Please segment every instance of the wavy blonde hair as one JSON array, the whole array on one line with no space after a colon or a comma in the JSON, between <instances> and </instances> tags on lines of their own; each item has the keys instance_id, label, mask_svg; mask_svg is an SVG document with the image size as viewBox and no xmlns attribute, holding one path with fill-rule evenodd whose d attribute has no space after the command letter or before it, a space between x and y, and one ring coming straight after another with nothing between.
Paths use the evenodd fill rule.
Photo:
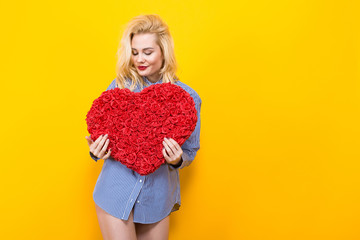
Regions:
<instances>
[{"instance_id":1,"label":"wavy blonde hair","mask_svg":"<svg viewBox=\"0 0 360 240\"><path fill-rule=\"evenodd\" d=\"M174 44L167 24L156 14L150 14L148 15L140 15L133 18L130 21L126 26L117 53L118 60L116 66L116 80L117 86L121 89L125 88L127 79L131 80L130 90L133 91L138 83L142 88L147 85L140 74L139 75L131 60L132 51L131 44L132 39L135 34L146 33L156 33L156 42L160 48L164 59L162 66L159 73L164 84L169 82L174 83L180 79L176 76L177 64L174 52Z\"/></svg>"}]
</instances>

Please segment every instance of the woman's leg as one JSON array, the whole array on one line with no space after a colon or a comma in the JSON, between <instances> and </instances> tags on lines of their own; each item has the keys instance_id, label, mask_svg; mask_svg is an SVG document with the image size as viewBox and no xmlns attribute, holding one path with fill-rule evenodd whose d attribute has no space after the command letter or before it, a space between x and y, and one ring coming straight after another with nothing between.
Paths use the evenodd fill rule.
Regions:
<instances>
[{"instance_id":1,"label":"woman's leg","mask_svg":"<svg viewBox=\"0 0 360 240\"><path fill-rule=\"evenodd\" d=\"M170 216L167 216L167 217L158 222L151 224L145 224L135 223L136 232L137 238L139 240L168 240L169 230L169 224Z\"/></svg>"},{"instance_id":2,"label":"woman's leg","mask_svg":"<svg viewBox=\"0 0 360 240\"><path fill-rule=\"evenodd\" d=\"M98 220L102 235L104 240L136 240L136 235L135 226L133 220L133 209L131 212L129 217L127 221L117 218L111 215L106 212L96 204L95 204Z\"/></svg>"}]
</instances>

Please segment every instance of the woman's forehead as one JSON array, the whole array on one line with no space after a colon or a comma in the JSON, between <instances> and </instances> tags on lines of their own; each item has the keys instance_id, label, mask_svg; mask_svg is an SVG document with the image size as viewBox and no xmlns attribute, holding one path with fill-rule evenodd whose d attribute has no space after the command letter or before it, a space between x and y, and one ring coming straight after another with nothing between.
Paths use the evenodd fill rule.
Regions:
<instances>
[{"instance_id":1,"label":"woman's forehead","mask_svg":"<svg viewBox=\"0 0 360 240\"><path fill-rule=\"evenodd\" d=\"M157 45L156 42L156 35L152 33L146 33L144 34L136 34L134 35L131 43L131 47L134 49L135 49L142 50L140 49L146 50L146 48L151 48L155 49Z\"/></svg>"}]
</instances>

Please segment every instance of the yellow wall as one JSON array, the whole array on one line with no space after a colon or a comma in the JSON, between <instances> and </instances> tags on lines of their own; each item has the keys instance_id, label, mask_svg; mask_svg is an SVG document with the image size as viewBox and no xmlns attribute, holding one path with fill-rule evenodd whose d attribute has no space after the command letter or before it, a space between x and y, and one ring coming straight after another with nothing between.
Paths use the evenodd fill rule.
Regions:
<instances>
[{"instance_id":1,"label":"yellow wall","mask_svg":"<svg viewBox=\"0 0 360 240\"><path fill-rule=\"evenodd\" d=\"M187 168L180 170L182 205L179 211L171 215L170 240L195 239L290 240L359 240L360 207L359 146L360 142L359 25L359 4L356 0L252 1L192 1L72 1L22 1L1 3L1 107L1 196L0 201L1 223L0 239L102 239L91 194L104 161L95 163L89 156L85 137L87 133L85 116L93 101L115 77L115 56L123 25L132 17L144 13L157 13L169 24L175 43L180 79L198 92L202 99L201 147L195 161Z\"/></svg>"}]
</instances>

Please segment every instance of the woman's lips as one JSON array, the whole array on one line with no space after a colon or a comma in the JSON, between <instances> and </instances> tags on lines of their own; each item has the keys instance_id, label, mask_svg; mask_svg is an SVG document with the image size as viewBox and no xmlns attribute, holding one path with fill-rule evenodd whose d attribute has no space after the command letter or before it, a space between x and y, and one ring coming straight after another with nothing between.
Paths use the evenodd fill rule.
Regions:
<instances>
[{"instance_id":1,"label":"woman's lips","mask_svg":"<svg viewBox=\"0 0 360 240\"><path fill-rule=\"evenodd\" d=\"M144 70L148 67L146 66L138 66L138 69L140 70Z\"/></svg>"}]
</instances>

